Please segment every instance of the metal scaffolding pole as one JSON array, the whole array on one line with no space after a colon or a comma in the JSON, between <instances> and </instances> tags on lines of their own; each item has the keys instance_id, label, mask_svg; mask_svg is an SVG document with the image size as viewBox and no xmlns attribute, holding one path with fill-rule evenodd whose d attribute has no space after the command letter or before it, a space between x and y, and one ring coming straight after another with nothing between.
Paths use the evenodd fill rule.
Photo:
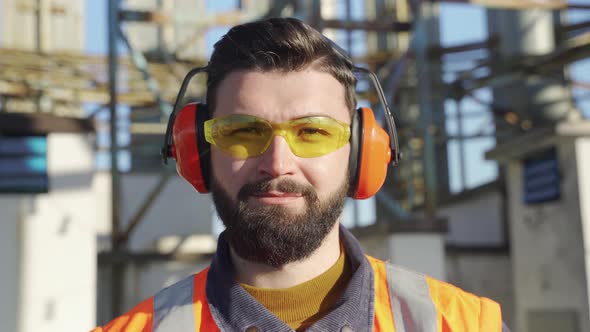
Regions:
<instances>
[{"instance_id":1,"label":"metal scaffolding pole","mask_svg":"<svg viewBox=\"0 0 590 332\"><path fill-rule=\"evenodd\" d=\"M573 104L569 90L565 84L558 82L563 80L562 74L564 66L571 57L584 56L588 49L588 45L582 45L578 48L572 41L584 36L583 35L563 41L561 46L556 44L554 36L554 18L551 12L546 10L508 11L494 9L487 12L488 18L488 28L490 32L499 35L500 40L496 53L491 56L499 60L492 64L492 74L488 78L484 77L474 88L480 85L493 87L494 102L512 110L517 116L519 121L531 121L534 125L541 126L563 120L577 115L578 111ZM497 131L508 131L517 134L516 128L512 128L503 121L496 121ZM511 68L501 67L512 59L521 59L519 63ZM496 74L496 84L491 80ZM504 71L503 78L497 75ZM557 76L558 81L550 77Z\"/></svg>"},{"instance_id":2,"label":"metal scaffolding pole","mask_svg":"<svg viewBox=\"0 0 590 332\"><path fill-rule=\"evenodd\" d=\"M121 243L119 240L120 216L120 179L118 167L117 130L117 68L118 54L117 50L118 28L118 14L119 0L109 0L108 5L108 42L109 76L109 92L110 124L111 188L111 235L112 251L116 252L121 249ZM111 303L112 317L118 316L121 312L121 303L123 287L123 270L120 264L113 264L111 278Z\"/></svg>"},{"instance_id":3,"label":"metal scaffolding pole","mask_svg":"<svg viewBox=\"0 0 590 332\"><path fill-rule=\"evenodd\" d=\"M436 216L438 187L437 175L437 154L432 129L435 128L435 112L438 106L434 97L433 75L436 75L436 67L429 58L428 51L431 46L439 43L439 38L438 15L437 11L438 5L434 3L425 2L420 5L420 11L415 31L415 45L414 49L417 64L418 88L418 96L420 108L420 118L419 122L422 128L423 134L423 153L422 151L425 194L425 210L426 216L432 218Z\"/></svg>"}]
</instances>

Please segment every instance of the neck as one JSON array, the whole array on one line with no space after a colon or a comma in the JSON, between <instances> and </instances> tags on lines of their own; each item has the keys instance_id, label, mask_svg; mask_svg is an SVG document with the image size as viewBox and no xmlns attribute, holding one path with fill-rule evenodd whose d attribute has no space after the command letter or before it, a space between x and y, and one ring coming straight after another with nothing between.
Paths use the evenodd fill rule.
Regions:
<instances>
[{"instance_id":1,"label":"neck","mask_svg":"<svg viewBox=\"0 0 590 332\"><path fill-rule=\"evenodd\" d=\"M336 222L334 226L324 239L319 247L308 257L302 260L290 263L277 267L273 267L265 264L248 261L238 256L230 246L230 252L236 275L235 276L237 282L260 288L286 288L294 286L315 278L327 270L334 265L340 255L339 222Z\"/></svg>"}]
</instances>

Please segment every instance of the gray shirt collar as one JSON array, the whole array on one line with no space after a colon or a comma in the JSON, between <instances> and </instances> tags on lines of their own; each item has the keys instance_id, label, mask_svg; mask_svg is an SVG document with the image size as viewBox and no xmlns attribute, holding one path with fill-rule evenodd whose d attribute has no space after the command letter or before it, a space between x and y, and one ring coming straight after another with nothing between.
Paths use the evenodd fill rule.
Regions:
<instances>
[{"instance_id":1,"label":"gray shirt collar","mask_svg":"<svg viewBox=\"0 0 590 332\"><path fill-rule=\"evenodd\" d=\"M230 258L229 247L222 232L219 238L217 250L212 262L207 278L206 293L212 315L221 331L255 331L263 332L270 331L293 331L287 325L276 317L256 300L234 280L234 269ZM372 269L361 248L359 243L349 231L341 225L340 233L347 256L352 266L353 274L345 290L331 312L311 326L307 331L340 331L346 327L354 331L372 331L374 314L374 277Z\"/></svg>"}]
</instances>

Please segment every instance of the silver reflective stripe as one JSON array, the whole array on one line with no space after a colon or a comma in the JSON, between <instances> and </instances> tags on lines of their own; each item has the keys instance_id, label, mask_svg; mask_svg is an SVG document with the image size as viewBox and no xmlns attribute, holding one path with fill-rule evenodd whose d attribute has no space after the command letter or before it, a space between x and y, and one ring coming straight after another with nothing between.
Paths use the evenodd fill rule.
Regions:
<instances>
[{"instance_id":1,"label":"silver reflective stripe","mask_svg":"<svg viewBox=\"0 0 590 332\"><path fill-rule=\"evenodd\" d=\"M192 332L196 330L195 326L193 306L193 297L194 277L190 276L175 284L158 292L154 297L153 332L170 332L177 331L181 332L188 331Z\"/></svg>"},{"instance_id":2,"label":"silver reflective stripe","mask_svg":"<svg viewBox=\"0 0 590 332\"><path fill-rule=\"evenodd\" d=\"M431 298L427 282L424 276L404 269L387 262L386 265L387 279L395 328L395 332L437 332L437 311Z\"/></svg>"}]
</instances>

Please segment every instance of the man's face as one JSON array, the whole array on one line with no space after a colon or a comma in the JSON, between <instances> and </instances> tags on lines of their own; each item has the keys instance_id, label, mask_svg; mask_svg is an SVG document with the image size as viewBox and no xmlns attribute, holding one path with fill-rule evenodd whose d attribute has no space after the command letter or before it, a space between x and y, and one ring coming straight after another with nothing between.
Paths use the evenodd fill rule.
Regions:
<instances>
[{"instance_id":1,"label":"man's face","mask_svg":"<svg viewBox=\"0 0 590 332\"><path fill-rule=\"evenodd\" d=\"M350 145L347 144L333 152L318 157L306 158L295 156L283 136L274 136L269 147L262 155L245 159L237 159L213 147L211 153L213 176L211 189L217 210L227 229L226 234L228 241L236 253L246 259L274 266L278 266L307 257L318 247L339 218L348 188L347 174ZM236 114L251 115L276 123L312 116L326 116L350 125L350 114L345 103L343 86L329 74L310 69L285 73L273 72L240 71L229 74L219 85L216 98L215 118Z\"/></svg>"}]
</instances>

